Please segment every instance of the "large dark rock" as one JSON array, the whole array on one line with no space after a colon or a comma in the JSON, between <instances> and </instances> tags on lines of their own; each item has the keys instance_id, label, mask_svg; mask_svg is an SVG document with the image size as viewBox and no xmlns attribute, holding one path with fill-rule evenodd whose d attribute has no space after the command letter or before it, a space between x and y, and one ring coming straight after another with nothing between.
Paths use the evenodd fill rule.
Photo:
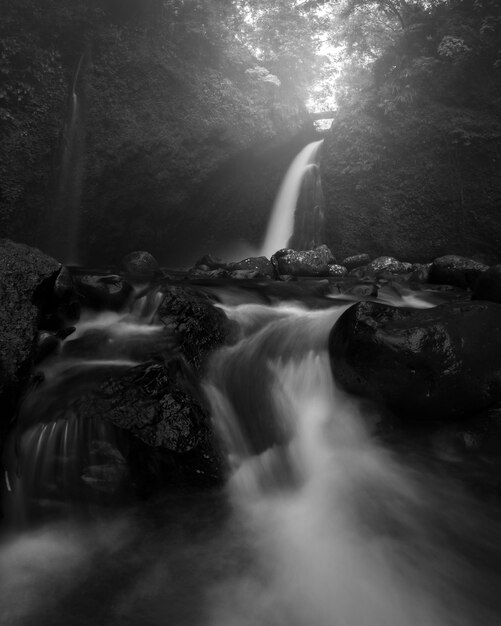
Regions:
<instances>
[{"instance_id":1,"label":"large dark rock","mask_svg":"<svg viewBox=\"0 0 501 626\"><path fill-rule=\"evenodd\" d=\"M402 262L390 256L382 256L373 260L366 266L366 270L369 274L378 276L386 273L395 274L407 273L412 270L412 266L410 263Z\"/></svg>"},{"instance_id":2,"label":"large dark rock","mask_svg":"<svg viewBox=\"0 0 501 626\"><path fill-rule=\"evenodd\" d=\"M480 274L489 268L487 265L478 262L472 259L455 255L447 255L434 260L430 268L429 281L436 284L446 284L458 287L464 289L472 289L475 285Z\"/></svg>"},{"instance_id":3,"label":"large dark rock","mask_svg":"<svg viewBox=\"0 0 501 626\"><path fill-rule=\"evenodd\" d=\"M484 271L479 275L474 287L472 297L473 299L484 300L501 303L501 265L495 265Z\"/></svg>"},{"instance_id":4,"label":"large dark rock","mask_svg":"<svg viewBox=\"0 0 501 626\"><path fill-rule=\"evenodd\" d=\"M184 357L196 372L202 372L209 354L225 343L231 340L234 330L234 324L229 321L225 313L214 305L210 298L189 288L177 286L163 286L164 296L158 311L158 317L167 330L175 337L180 350Z\"/></svg>"},{"instance_id":5,"label":"large dark rock","mask_svg":"<svg viewBox=\"0 0 501 626\"><path fill-rule=\"evenodd\" d=\"M163 285L161 291L163 299L158 311L158 319L164 326L165 341L157 341L157 353L146 362L121 374L108 377L95 388L80 398L79 409L83 413L102 415L117 426L128 431L148 445L176 454L173 464L178 470L181 466L185 474L211 480L221 478L224 463L214 437L205 398L200 386L208 356L232 337L233 327L223 311L215 307L212 301L205 295L186 287Z\"/></svg>"},{"instance_id":6,"label":"large dark rock","mask_svg":"<svg viewBox=\"0 0 501 626\"><path fill-rule=\"evenodd\" d=\"M166 364L146 364L133 368L124 375L106 379L99 387L99 393L90 401L88 395L80 410L83 415L101 414L117 425L131 432L149 445L164 447L173 452L183 453L193 449L201 439L201 428L208 429L209 423L207 413L186 386L182 381L182 367L175 359Z\"/></svg>"},{"instance_id":7,"label":"large dark rock","mask_svg":"<svg viewBox=\"0 0 501 626\"><path fill-rule=\"evenodd\" d=\"M358 267L364 266L371 262L370 256L365 253L361 253L363 254L353 255L345 258L341 263L349 271Z\"/></svg>"},{"instance_id":8,"label":"large dark rock","mask_svg":"<svg viewBox=\"0 0 501 626\"><path fill-rule=\"evenodd\" d=\"M501 400L501 305L486 302L441 305L433 309L419 310L396 308L372 302L360 302L344 312L330 333L329 347L334 378L348 391L367 397L381 403L405 419L416 420L448 420L468 415Z\"/></svg>"},{"instance_id":9,"label":"large dark rock","mask_svg":"<svg viewBox=\"0 0 501 626\"><path fill-rule=\"evenodd\" d=\"M329 266L335 265L335 260L330 250L326 245L322 245L313 250L301 251L288 250L284 251L279 251L275 256L279 275L306 276L329 276Z\"/></svg>"},{"instance_id":10,"label":"large dark rock","mask_svg":"<svg viewBox=\"0 0 501 626\"><path fill-rule=\"evenodd\" d=\"M133 280L140 282L147 282L152 279L158 274L160 269L157 261L148 251L133 251L123 258L121 263L128 276Z\"/></svg>"},{"instance_id":11,"label":"large dark rock","mask_svg":"<svg viewBox=\"0 0 501 626\"><path fill-rule=\"evenodd\" d=\"M235 263L233 263L228 267L232 272L239 271L254 272L254 277L259 278L273 278L275 275L274 268L270 260L264 256L260 256L258 257L251 257Z\"/></svg>"},{"instance_id":12,"label":"large dark rock","mask_svg":"<svg viewBox=\"0 0 501 626\"><path fill-rule=\"evenodd\" d=\"M43 297L41 285L50 278L55 279L60 266L58 262L36 249L7 240L0 240L0 292L1 296L0 321L0 411L3 407L2 418L7 419L6 403L10 404L31 363L38 331L39 310L35 303Z\"/></svg>"}]
</instances>

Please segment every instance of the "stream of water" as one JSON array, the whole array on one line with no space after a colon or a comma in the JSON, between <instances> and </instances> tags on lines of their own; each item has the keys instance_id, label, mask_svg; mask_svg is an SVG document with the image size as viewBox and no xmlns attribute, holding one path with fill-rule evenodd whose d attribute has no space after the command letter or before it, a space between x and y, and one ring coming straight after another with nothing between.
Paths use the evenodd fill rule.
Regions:
<instances>
[{"instance_id":1,"label":"stream of water","mask_svg":"<svg viewBox=\"0 0 501 626\"><path fill-rule=\"evenodd\" d=\"M498 510L472 497L452 477L392 453L374 435L375 415L337 388L330 369L327 348L328 332L350 302L326 298L321 309L293 301L265 303L257 296L220 288L221 306L240 329L240 341L214 354L204 385L216 428L229 455L232 470L225 490L165 495L136 506L107 510L85 521L63 520L4 536L0 549L2 606L0 612L2 626L158 625L199 626L497 626L501 617L501 534L497 524ZM145 357L136 347L158 339L153 315L142 317L135 312L84 319L75 336L62 349L61 360L70 358L72 341L99 327L109 340L117 367L127 367L131 352L123 345L134 345L134 363ZM30 442L51 441L50 437L28 429L23 445L35 459L29 466L30 485L43 470L42 455ZM46 453L71 460L73 433L67 421ZM394 304L433 306L429 294L412 293ZM39 396L25 407L31 413L40 401ZM46 366L58 380L57 362ZM111 354L104 349L99 358L109 360ZM58 384L53 390L60 397L62 387ZM49 418L37 422L39 431Z\"/></svg>"},{"instance_id":2,"label":"stream of water","mask_svg":"<svg viewBox=\"0 0 501 626\"><path fill-rule=\"evenodd\" d=\"M319 140L310 143L303 148L294 159L286 173L279 189L273 205L264 241L261 250L261 254L269 258L280 249L287 247L288 243L294 232L294 215L303 177L307 170L308 165L315 162L323 140Z\"/></svg>"}]
</instances>

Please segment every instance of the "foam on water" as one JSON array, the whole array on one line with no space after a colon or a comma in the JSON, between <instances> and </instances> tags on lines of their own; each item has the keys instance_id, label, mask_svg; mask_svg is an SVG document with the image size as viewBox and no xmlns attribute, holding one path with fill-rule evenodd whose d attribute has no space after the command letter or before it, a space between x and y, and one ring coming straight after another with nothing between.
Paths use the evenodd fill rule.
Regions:
<instances>
[{"instance_id":1,"label":"foam on water","mask_svg":"<svg viewBox=\"0 0 501 626\"><path fill-rule=\"evenodd\" d=\"M371 438L371 417L334 385L325 345L333 319L346 308L315 313L282 307L269 315L268 323L219 355L214 364L215 370L208 385L215 418L236 466L230 482L233 501L253 538L258 570L226 584L214 609L213 624L269 624L363 626L472 626L478 623L496 624L501 606L495 590L501 581L498 567L491 568L467 557L473 551L481 562L494 549L499 559L498 532L478 511L469 520L473 505L457 486L402 465ZM259 403L270 419L284 426L285 438L255 455L242 424L251 417L252 411L240 417L251 395L260 393L263 368L272 394L271 402ZM243 363L244 376L248 369L247 354L254 354L255 380L245 379L252 389L246 397L241 388L229 394L225 375ZM254 304L249 311L240 306L226 312L252 329L248 317L257 314L262 321L263 313ZM483 528L484 536L469 534L474 527ZM486 577L479 585L478 575L484 566ZM489 600L479 607L479 593ZM310 339L303 343L299 338L306 336ZM444 507L445 492L449 509Z\"/></svg>"},{"instance_id":2,"label":"foam on water","mask_svg":"<svg viewBox=\"0 0 501 626\"><path fill-rule=\"evenodd\" d=\"M7 538L0 545L0 567L9 574L0 583L3 600L0 625L75 626L84 623L153 626L169 623L189 626L498 626L501 613L501 538L496 515L500 512L472 498L451 478L388 451L374 436L378 416L336 387L326 347L330 329L349 303L313 312L296 303L271 307L261 303L220 305L240 329L239 341L218 351L209 365L204 387L212 408L212 416L232 465L226 494L200 494L171 499L112 514L113 521L61 523ZM67 483L70 492L80 480L100 487L99 467L113 456L115 472L120 469L120 446L103 450L102 443L113 438L99 418L83 426L70 411L62 417L53 412L59 405L53 398L45 405L51 420L26 420L16 452L18 459L30 458L21 475L10 474L13 490L27 498L37 495L37 507L58 503L51 490ZM77 441L83 443L80 461L73 465ZM113 316L106 328L122 322Z\"/></svg>"}]
</instances>

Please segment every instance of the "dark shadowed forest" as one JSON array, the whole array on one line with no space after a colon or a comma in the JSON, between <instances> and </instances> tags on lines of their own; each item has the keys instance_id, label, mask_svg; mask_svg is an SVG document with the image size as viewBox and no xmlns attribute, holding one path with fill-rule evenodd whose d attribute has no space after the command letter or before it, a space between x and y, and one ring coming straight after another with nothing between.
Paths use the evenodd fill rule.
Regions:
<instances>
[{"instance_id":1,"label":"dark shadowed forest","mask_svg":"<svg viewBox=\"0 0 501 626\"><path fill-rule=\"evenodd\" d=\"M335 110L322 161L327 227L324 241L343 256L360 251L394 254L416 261L447 253L475 255L499 261L499 190L500 8L495 0L406 1L244 2L224 0L140 0L114 1L4 0L1 25L0 164L0 223L3 234L67 257L65 212L70 205L77 213L80 262L111 262L132 249L145 247L167 263L192 263L200 252L218 252L238 240L255 247L263 239L270 207L284 171L304 140L315 136L310 113Z\"/></svg>"},{"instance_id":2,"label":"dark shadowed forest","mask_svg":"<svg viewBox=\"0 0 501 626\"><path fill-rule=\"evenodd\" d=\"M501 3L494 0L0 0L0 626L500 626L501 614Z\"/></svg>"}]
</instances>

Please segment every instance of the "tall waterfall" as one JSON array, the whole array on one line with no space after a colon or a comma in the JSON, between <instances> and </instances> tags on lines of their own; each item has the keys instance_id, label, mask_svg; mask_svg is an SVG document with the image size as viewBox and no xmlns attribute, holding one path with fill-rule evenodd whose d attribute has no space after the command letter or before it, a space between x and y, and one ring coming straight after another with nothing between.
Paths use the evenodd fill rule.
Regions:
<instances>
[{"instance_id":1,"label":"tall waterfall","mask_svg":"<svg viewBox=\"0 0 501 626\"><path fill-rule=\"evenodd\" d=\"M294 214L301 187L302 181L309 164L314 163L324 140L317 140L304 147L294 159L286 173L278 192L273 206L264 241L261 250L262 255L270 257L278 250L287 246L294 230Z\"/></svg>"},{"instance_id":2,"label":"tall waterfall","mask_svg":"<svg viewBox=\"0 0 501 626\"><path fill-rule=\"evenodd\" d=\"M81 196L84 171L83 157L84 159L85 131L83 123L83 107L79 89L86 53L83 53L80 57L74 73L68 100L68 112L63 134L56 190L54 196L52 210L48 224L47 242L45 246L48 252L63 262L75 264L78 260L78 246Z\"/></svg>"}]
</instances>

